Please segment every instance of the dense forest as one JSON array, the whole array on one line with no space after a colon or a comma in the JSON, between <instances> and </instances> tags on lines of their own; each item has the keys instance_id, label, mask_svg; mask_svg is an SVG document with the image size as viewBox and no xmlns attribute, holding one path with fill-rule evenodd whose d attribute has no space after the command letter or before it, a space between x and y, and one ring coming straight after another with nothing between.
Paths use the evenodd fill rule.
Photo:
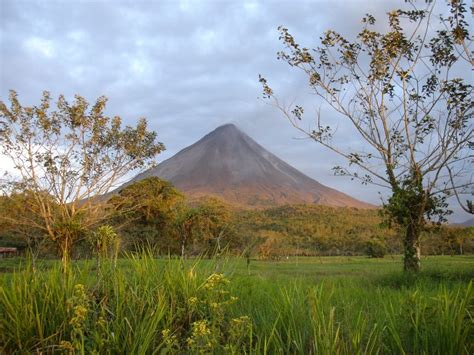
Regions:
<instances>
[{"instance_id":1,"label":"dense forest","mask_svg":"<svg viewBox=\"0 0 474 355\"><path fill-rule=\"evenodd\" d=\"M278 257L288 255L361 255L366 254L373 257L382 256L387 253L392 254L401 254L403 249L400 230L385 223L378 210L369 210L350 208L334 208L323 206L305 205L277 207L260 211L248 211L238 213L236 225L241 236L248 235L250 239L254 241L256 254L263 257ZM474 228L463 228L433 225L426 228L424 232L422 245L424 254L457 254L470 253L474 251Z\"/></svg>"},{"instance_id":2,"label":"dense forest","mask_svg":"<svg viewBox=\"0 0 474 355\"><path fill-rule=\"evenodd\" d=\"M107 225L109 230L97 225L96 230L109 231L119 243L120 252L135 251L144 247L152 247L157 254L190 256L197 255L210 255L227 252L234 254L265 259L277 259L289 256L348 255L366 255L379 258L387 254L400 254L403 250L400 230L384 222L379 210L348 208L336 208L314 205L289 205L257 210L247 210L237 209L219 200L211 198L197 202L189 203L182 194L168 182L155 178L149 178L127 186L109 199L107 207L111 212ZM2 246L13 246L44 255L53 256L57 254L54 242L43 236L34 223L35 213L29 210L29 194L25 192L1 198L2 210L12 218L4 218L0 230L0 242ZM424 229L422 246L424 254L461 254L474 252L474 228L431 225ZM82 237L78 239L73 255L79 257L89 256L97 245L97 234L84 231ZM20 225L14 221L19 214L31 214L31 224Z\"/></svg>"}]
</instances>

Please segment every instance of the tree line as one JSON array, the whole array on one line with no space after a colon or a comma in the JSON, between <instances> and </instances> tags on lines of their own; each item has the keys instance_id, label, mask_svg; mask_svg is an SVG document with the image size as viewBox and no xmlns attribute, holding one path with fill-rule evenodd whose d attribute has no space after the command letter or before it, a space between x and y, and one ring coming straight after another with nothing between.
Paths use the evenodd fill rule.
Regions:
<instances>
[{"instance_id":1,"label":"tree line","mask_svg":"<svg viewBox=\"0 0 474 355\"><path fill-rule=\"evenodd\" d=\"M79 231L71 252L72 257L88 257L92 255L135 251L149 247L158 255L167 255L185 257L200 255L208 256L225 253L263 259L279 259L292 256L351 255L367 255L373 257L382 257L386 254L399 254L404 251L400 230L385 223L380 211L351 208L339 208L311 205L291 205L258 210L248 210L236 209L215 198L210 198L197 202L189 203L183 194L170 183L154 176L130 184L107 198L106 205L108 219L95 229ZM59 241L48 238L37 225L40 221L29 224L16 224L13 220L34 220L38 218L28 190L14 195L0 197L0 208L4 215L1 222L0 243L27 249L36 254L47 255L61 255L62 249ZM433 225L423 233L423 249L426 254L461 254L474 252L474 229Z\"/></svg>"}]
</instances>

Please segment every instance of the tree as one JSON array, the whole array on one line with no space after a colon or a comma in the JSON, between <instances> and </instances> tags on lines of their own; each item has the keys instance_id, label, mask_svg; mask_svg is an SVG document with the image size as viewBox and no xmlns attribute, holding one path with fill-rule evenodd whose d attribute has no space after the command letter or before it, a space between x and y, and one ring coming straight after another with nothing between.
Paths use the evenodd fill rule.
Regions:
<instances>
[{"instance_id":1,"label":"tree","mask_svg":"<svg viewBox=\"0 0 474 355\"><path fill-rule=\"evenodd\" d=\"M375 17L368 15L362 19L363 27L354 41L332 30L325 32L318 47L313 50L300 46L286 28L280 27L280 37L286 49L278 53L278 58L303 71L314 94L320 99L321 106L313 129L303 129L301 123L305 117L303 106L281 104L264 77L260 76L265 98L273 99L273 103L296 128L318 143L346 159L349 166L333 168L335 173L388 188L391 194L384 206L385 215L404 229L404 270L417 272L420 267L420 234L427 220L437 218L439 223L444 220L447 210L446 197L454 192L459 193L472 187L472 174L466 165L473 146L473 125L471 119L473 115L472 85L464 80L467 73L474 63L469 48L468 23L463 19L467 7L462 1L454 0L449 3L450 14L448 18L439 17L437 30L432 30L435 2L429 2L426 9L395 10L388 13L388 31L380 32L374 31ZM348 148L333 139L338 119L348 122L363 142L363 148L357 150ZM332 109L336 118L321 117L321 109Z\"/></svg>"},{"instance_id":2,"label":"tree","mask_svg":"<svg viewBox=\"0 0 474 355\"><path fill-rule=\"evenodd\" d=\"M181 256L184 258L186 254L186 250L190 242L197 246L201 251L206 253L213 252L219 253L222 249L229 236L233 235L233 230L232 215L230 209L218 199L210 198L200 203L198 206L181 210L176 221L176 225L181 246Z\"/></svg>"},{"instance_id":3,"label":"tree","mask_svg":"<svg viewBox=\"0 0 474 355\"><path fill-rule=\"evenodd\" d=\"M180 248L181 258L185 259L186 255L186 250L189 243L195 239L198 234L200 217L198 208L191 207L181 210L176 219L175 224L177 232L176 236L180 244Z\"/></svg>"},{"instance_id":4,"label":"tree","mask_svg":"<svg viewBox=\"0 0 474 355\"><path fill-rule=\"evenodd\" d=\"M184 195L175 188L170 182L155 177L151 177L132 183L121 190L109 200L114 209L114 219L117 225L120 226L124 233L130 237L136 242L145 242L150 245L169 244L176 233L175 223L182 210L186 209L184 202Z\"/></svg>"},{"instance_id":5,"label":"tree","mask_svg":"<svg viewBox=\"0 0 474 355\"><path fill-rule=\"evenodd\" d=\"M113 188L116 183L132 170L143 168L149 164L156 155L164 149L163 143L156 142L156 133L148 131L146 119L141 119L135 127L128 126L122 127L121 118L117 116L110 118L104 114L107 99L101 96L90 109L86 100L77 94L74 101L71 105L63 95L59 96L56 110L51 111L51 97L48 91L44 91L40 105L28 107L20 105L16 91L10 91L10 107L0 100L0 141L3 154L12 161L16 170L16 175L10 175L6 181L7 185L19 187L30 192L34 202L31 211L37 215L41 222L39 226L45 235L55 242L60 250L64 270L67 269L71 251L75 243L107 218L106 199L102 196Z\"/></svg>"},{"instance_id":6,"label":"tree","mask_svg":"<svg viewBox=\"0 0 474 355\"><path fill-rule=\"evenodd\" d=\"M198 217L199 237L199 241L203 244L205 252L211 252L219 254L226 245L230 242L229 237L233 236L233 220L231 211L228 205L227 205L220 200L215 198L208 198L200 204L197 210Z\"/></svg>"}]
</instances>

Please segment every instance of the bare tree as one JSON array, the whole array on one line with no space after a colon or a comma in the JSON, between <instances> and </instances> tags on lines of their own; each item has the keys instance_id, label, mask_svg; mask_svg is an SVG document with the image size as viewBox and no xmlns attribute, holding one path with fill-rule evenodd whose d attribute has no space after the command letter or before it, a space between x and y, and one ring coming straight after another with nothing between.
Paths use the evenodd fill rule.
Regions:
<instances>
[{"instance_id":1,"label":"bare tree","mask_svg":"<svg viewBox=\"0 0 474 355\"><path fill-rule=\"evenodd\" d=\"M0 100L0 140L3 154L12 161L17 173L10 176L6 184L29 192L31 212L40 217L36 226L57 245L60 251L64 270L67 267L73 245L107 217L106 200L102 196L113 188L116 183L132 170L145 167L164 147L162 143L156 142L156 133L148 131L146 119L141 119L135 127L122 127L120 117L107 117L104 112L107 99L101 96L92 107L81 96L76 96L72 104L68 103L64 96L59 96L56 110L50 110L51 98L49 92L44 92L40 106L25 107L20 104L16 92L10 91L10 108Z\"/></svg>"},{"instance_id":2,"label":"bare tree","mask_svg":"<svg viewBox=\"0 0 474 355\"><path fill-rule=\"evenodd\" d=\"M417 272L420 267L420 234L427 219L437 217L440 222L448 212L446 199L450 194L466 192L472 187L472 168L468 167L472 159L473 123L472 85L466 81L473 63L469 45L468 25L464 19L465 4L456 0L449 3L450 15L445 19L434 15L435 2L429 3L423 11L412 6L409 10L398 9L388 13L388 30L380 33L374 30L376 19L370 14L363 18L363 28L353 41L332 30L325 32L318 47L312 50L300 46L286 28L279 27L280 37L286 49L278 53L278 58L303 71L310 87L324 108L330 107L338 118L349 123L364 143L364 149L354 150L334 142L336 120L318 114L313 129L303 128L304 108L298 105L284 105L278 99L264 77L260 76L265 98L269 99L296 128L321 145L343 157L349 162L347 167L334 167L334 173L389 188L391 196L384 205L385 215L404 229L404 270Z\"/></svg>"}]
</instances>

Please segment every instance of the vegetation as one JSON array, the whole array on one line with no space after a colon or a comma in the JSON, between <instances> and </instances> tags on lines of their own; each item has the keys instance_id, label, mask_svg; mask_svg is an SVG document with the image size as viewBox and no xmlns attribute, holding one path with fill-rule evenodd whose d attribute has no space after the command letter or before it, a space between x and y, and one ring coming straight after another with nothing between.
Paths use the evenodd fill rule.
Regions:
<instances>
[{"instance_id":1,"label":"vegetation","mask_svg":"<svg viewBox=\"0 0 474 355\"><path fill-rule=\"evenodd\" d=\"M183 257L201 255L212 256L226 251L238 255L245 254L263 259L277 259L290 256L363 255L380 258L385 254L399 254L403 252L401 230L383 223L380 211L349 208L337 208L309 205L299 205L275 207L264 210L237 210L215 199L208 199L192 205L187 204L182 194L169 183L157 178L148 178L129 185L110 198L107 206L112 210L105 213L111 217L78 243L72 255L77 258L99 253L116 254L119 247L122 252L139 250L145 247L152 247L159 255L179 255ZM424 253L433 255L474 253L474 229L432 225L423 231L421 237ZM49 256L55 255L55 244L43 239L40 228L18 228L13 224L0 231L0 245L24 247L24 240L28 241L29 249L34 255ZM12 200L28 204L27 195L15 195L0 200L11 206ZM4 218L12 220L20 210L29 213L18 204L18 209L5 209Z\"/></svg>"},{"instance_id":2,"label":"vegetation","mask_svg":"<svg viewBox=\"0 0 474 355\"><path fill-rule=\"evenodd\" d=\"M160 179L153 177L132 183L119 191L117 195L111 197L109 202L110 206L113 210L112 216L112 222L121 233L125 236L124 240L126 248L131 249L137 244L152 246L154 248L167 248L162 251L166 253L176 253L177 250L169 247L174 244L172 240L178 238L176 226L176 221L186 208L184 201L184 195L176 189L170 183Z\"/></svg>"},{"instance_id":3,"label":"vegetation","mask_svg":"<svg viewBox=\"0 0 474 355\"><path fill-rule=\"evenodd\" d=\"M44 234L41 225L41 219L40 214L34 201L33 195L30 191L26 190L21 192L13 192L8 195L0 195L0 242L2 246L14 246L28 249L31 254L36 254L44 243Z\"/></svg>"},{"instance_id":4,"label":"vegetation","mask_svg":"<svg viewBox=\"0 0 474 355\"><path fill-rule=\"evenodd\" d=\"M385 256L386 252L386 247L384 243L379 240L375 239L371 240L367 243L367 252L366 250L367 256L368 256L372 258L382 258Z\"/></svg>"},{"instance_id":5,"label":"vegetation","mask_svg":"<svg viewBox=\"0 0 474 355\"><path fill-rule=\"evenodd\" d=\"M321 206L284 206L261 211L248 211L239 213L237 221L237 235L244 240L243 245L254 245L254 254L262 257L275 258L294 255L363 255L367 253L368 244L376 244L385 249L387 254L402 254L403 248L401 232L384 224L377 210L344 209ZM474 229L432 225L422 233L421 240L425 253L435 255L472 253L474 249Z\"/></svg>"},{"instance_id":6,"label":"vegetation","mask_svg":"<svg viewBox=\"0 0 474 355\"><path fill-rule=\"evenodd\" d=\"M36 272L27 264L15 264L16 272L0 274L0 351L6 353L60 352L69 353L152 353L159 352L182 353L232 353L363 354L381 353L420 354L471 354L474 350L474 329L473 322L474 292L472 285L474 259L470 257L434 257L425 259L424 270L417 276L404 275L397 269L401 260L356 258L300 258L282 262L253 261L248 269L243 259L231 259L224 263L214 260L184 260L154 259L148 251L122 258L114 270L112 263L102 263L100 272L95 272L96 264L88 261L75 262L69 275L65 278L57 262L44 262ZM2 259L0 266L12 260Z\"/></svg>"},{"instance_id":7,"label":"vegetation","mask_svg":"<svg viewBox=\"0 0 474 355\"><path fill-rule=\"evenodd\" d=\"M36 237L46 237L56 245L60 252L63 263L63 269L67 269L69 258L75 244L84 238L108 218L103 196L121 179L132 170L142 168L151 162L154 157L164 149L162 143L156 142L156 133L148 131L146 119L140 120L136 127L121 127L121 117L109 118L104 113L107 99L101 96L91 108L85 99L77 95L71 105L62 94L56 103L57 109L51 110L51 98L49 92L44 92L40 105L29 107L22 106L15 91L10 91L10 107L0 100L0 134L1 154L10 159L16 170L16 175L7 176L4 182L2 199L14 198L10 205L22 209L21 213L6 216L2 213L0 217L5 223L20 225L28 230L27 235L34 227ZM27 204L19 205L17 200L24 197L29 199Z\"/></svg>"},{"instance_id":8,"label":"vegetation","mask_svg":"<svg viewBox=\"0 0 474 355\"><path fill-rule=\"evenodd\" d=\"M453 193L457 196L472 184L468 166L471 155L473 135L472 119L473 115L472 86L460 73L468 73L474 63L470 48L469 23L464 19L468 6L462 1L448 1L449 18L438 17L434 14L436 2L429 1L422 11L410 3L408 9L397 9L388 13L388 26L384 32L376 32L376 19L369 14L362 19L363 27L354 40L331 29L325 32L318 47L312 50L301 46L285 27L280 27L280 37L286 49L278 53L278 58L303 72L312 91L320 101L320 109L331 109L333 113L327 117L317 116L314 128L306 130L307 124L299 124L304 118L304 108L298 105L286 106L279 101L265 79L260 76L265 98L274 98L273 102L296 128L315 141L346 159L349 167L334 167L335 173L387 188L391 193L385 205L386 217L404 229L404 271L418 271L420 267L420 243L422 231L428 220L437 218L442 222L447 212L446 197ZM343 146L332 139L338 124L338 118L349 124L364 143L361 150ZM472 204L468 203L464 208L472 213Z\"/></svg>"}]
</instances>

